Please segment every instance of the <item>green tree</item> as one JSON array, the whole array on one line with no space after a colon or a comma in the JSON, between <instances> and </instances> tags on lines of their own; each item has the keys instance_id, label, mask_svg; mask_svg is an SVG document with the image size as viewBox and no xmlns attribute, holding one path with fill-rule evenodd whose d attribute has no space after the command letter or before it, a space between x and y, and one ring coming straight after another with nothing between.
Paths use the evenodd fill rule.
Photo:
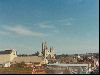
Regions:
<instances>
[{"instance_id":1,"label":"green tree","mask_svg":"<svg viewBox=\"0 0 100 75\"><path fill-rule=\"evenodd\" d=\"M39 54L38 50L35 54L37 57Z\"/></svg>"}]
</instances>

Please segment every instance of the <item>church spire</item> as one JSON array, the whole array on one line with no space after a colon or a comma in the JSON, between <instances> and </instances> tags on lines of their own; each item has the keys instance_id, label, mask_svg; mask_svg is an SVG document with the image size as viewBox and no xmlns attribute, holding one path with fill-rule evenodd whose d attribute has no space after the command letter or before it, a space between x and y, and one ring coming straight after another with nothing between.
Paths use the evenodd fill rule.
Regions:
<instances>
[{"instance_id":1,"label":"church spire","mask_svg":"<svg viewBox=\"0 0 100 75\"><path fill-rule=\"evenodd\" d=\"M42 53L44 49L44 45L42 41Z\"/></svg>"},{"instance_id":2,"label":"church spire","mask_svg":"<svg viewBox=\"0 0 100 75\"><path fill-rule=\"evenodd\" d=\"M45 50L48 49L47 44L47 42L44 43L44 48Z\"/></svg>"},{"instance_id":3,"label":"church spire","mask_svg":"<svg viewBox=\"0 0 100 75\"><path fill-rule=\"evenodd\" d=\"M51 49L53 50L53 46Z\"/></svg>"},{"instance_id":4,"label":"church spire","mask_svg":"<svg viewBox=\"0 0 100 75\"><path fill-rule=\"evenodd\" d=\"M51 53L52 49L50 46L50 51Z\"/></svg>"}]
</instances>

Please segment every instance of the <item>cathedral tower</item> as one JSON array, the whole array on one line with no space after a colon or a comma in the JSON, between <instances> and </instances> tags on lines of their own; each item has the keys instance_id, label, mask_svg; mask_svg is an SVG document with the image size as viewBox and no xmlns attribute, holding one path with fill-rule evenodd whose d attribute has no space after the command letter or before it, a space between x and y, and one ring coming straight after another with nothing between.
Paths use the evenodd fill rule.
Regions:
<instances>
[{"instance_id":1,"label":"cathedral tower","mask_svg":"<svg viewBox=\"0 0 100 75\"><path fill-rule=\"evenodd\" d=\"M47 42L42 42L42 52L41 52L44 58L50 57L53 58L54 56L54 52L53 47L49 47L51 48L49 50L48 47Z\"/></svg>"},{"instance_id":2,"label":"cathedral tower","mask_svg":"<svg viewBox=\"0 0 100 75\"><path fill-rule=\"evenodd\" d=\"M47 50L48 49L47 42L45 42L44 45L44 50Z\"/></svg>"},{"instance_id":3,"label":"cathedral tower","mask_svg":"<svg viewBox=\"0 0 100 75\"><path fill-rule=\"evenodd\" d=\"M44 45L42 41L42 54L44 54Z\"/></svg>"}]
</instances>

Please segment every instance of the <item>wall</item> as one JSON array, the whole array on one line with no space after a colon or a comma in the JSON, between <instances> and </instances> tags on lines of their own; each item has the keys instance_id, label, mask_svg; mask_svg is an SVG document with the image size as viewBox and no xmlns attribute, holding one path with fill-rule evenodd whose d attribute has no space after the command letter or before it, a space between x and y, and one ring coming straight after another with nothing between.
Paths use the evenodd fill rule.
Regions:
<instances>
[{"instance_id":1,"label":"wall","mask_svg":"<svg viewBox=\"0 0 100 75\"><path fill-rule=\"evenodd\" d=\"M0 55L0 62L5 62L10 61L10 54L4 54Z\"/></svg>"},{"instance_id":2,"label":"wall","mask_svg":"<svg viewBox=\"0 0 100 75\"><path fill-rule=\"evenodd\" d=\"M10 61L12 61L16 56L17 58L16 52L17 51L12 51L12 53L10 55Z\"/></svg>"},{"instance_id":3,"label":"wall","mask_svg":"<svg viewBox=\"0 0 100 75\"><path fill-rule=\"evenodd\" d=\"M4 64L4 67L10 67L11 63L10 65L10 62L8 62Z\"/></svg>"}]
</instances>

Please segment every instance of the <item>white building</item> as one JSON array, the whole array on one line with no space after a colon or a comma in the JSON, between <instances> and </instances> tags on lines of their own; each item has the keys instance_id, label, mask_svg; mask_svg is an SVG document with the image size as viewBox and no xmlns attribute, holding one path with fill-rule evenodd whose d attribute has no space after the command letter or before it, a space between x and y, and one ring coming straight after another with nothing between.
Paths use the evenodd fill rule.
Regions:
<instances>
[{"instance_id":1,"label":"white building","mask_svg":"<svg viewBox=\"0 0 100 75\"><path fill-rule=\"evenodd\" d=\"M9 61L7 62L0 62L0 67L10 67L11 63Z\"/></svg>"},{"instance_id":2,"label":"white building","mask_svg":"<svg viewBox=\"0 0 100 75\"><path fill-rule=\"evenodd\" d=\"M51 58L55 58L54 54L54 50L52 46L52 49L51 46L49 50L46 42L44 43L42 43L42 52L41 53L44 58L49 58L47 57Z\"/></svg>"},{"instance_id":3,"label":"white building","mask_svg":"<svg viewBox=\"0 0 100 75\"><path fill-rule=\"evenodd\" d=\"M32 64L32 68L34 64L35 67L36 66L40 66L44 64L47 64L49 62L47 60L42 57L38 56L23 56L19 57L15 57L12 62L12 64L20 63L23 62L28 65L28 64Z\"/></svg>"},{"instance_id":4,"label":"white building","mask_svg":"<svg viewBox=\"0 0 100 75\"><path fill-rule=\"evenodd\" d=\"M3 65L3 67L7 67L8 66L9 67L10 66L10 62L16 57L17 57L16 51L13 49L10 50L0 51L0 65Z\"/></svg>"}]
</instances>

